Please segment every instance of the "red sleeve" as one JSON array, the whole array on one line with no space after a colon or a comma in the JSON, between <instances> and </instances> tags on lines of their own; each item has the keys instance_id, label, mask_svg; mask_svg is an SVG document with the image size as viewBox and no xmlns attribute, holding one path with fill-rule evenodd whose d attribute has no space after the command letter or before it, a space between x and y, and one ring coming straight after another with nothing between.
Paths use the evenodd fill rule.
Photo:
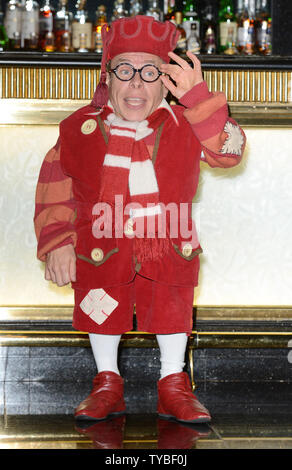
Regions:
<instances>
[{"instance_id":1,"label":"red sleeve","mask_svg":"<svg viewBox=\"0 0 292 470\"><path fill-rule=\"evenodd\" d=\"M202 160L207 162L212 167L221 167L225 168L237 165L241 160L244 150L246 142L246 137L243 131L236 121L229 117L228 108L226 98L224 93L220 92L210 93L204 80L187 93L180 99L180 103L187 108L184 112L184 116L191 125L192 129L202 146Z\"/></svg>"},{"instance_id":2,"label":"red sleeve","mask_svg":"<svg viewBox=\"0 0 292 470\"><path fill-rule=\"evenodd\" d=\"M59 140L53 148L49 150L42 164L39 175L35 197L35 205L34 224L37 241L37 258L45 262L47 253L61 246L71 243L75 246L76 242L76 234L74 226L75 212L75 202L72 193L72 179L63 173L60 163L60 147Z\"/></svg>"}]
</instances>

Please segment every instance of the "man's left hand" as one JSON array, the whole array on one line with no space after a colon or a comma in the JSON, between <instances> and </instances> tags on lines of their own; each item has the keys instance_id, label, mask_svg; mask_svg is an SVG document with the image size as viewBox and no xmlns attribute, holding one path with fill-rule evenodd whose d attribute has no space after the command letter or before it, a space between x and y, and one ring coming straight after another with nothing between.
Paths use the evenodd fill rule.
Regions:
<instances>
[{"instance_id":1,"label":"man's left hand","mask_svg":"<svg viewBox=\"0 0 292 470\"><path fill-rule=\"evenodd\" d=\"M179 99L186 93L192 89L196 85L202 82L203 78L201 68L201 64L199 60L196 55L189 51L187 51L186 54L191 60L193 64L193 67L185 60L176 54L172 52L168 53L169 57L177 64L162 64L160 68L162 72L170 76L175 83L175 84L165 75L160 76L161 80L165 86L172 94L174 96Z\"/></svg>"}]
</instances>

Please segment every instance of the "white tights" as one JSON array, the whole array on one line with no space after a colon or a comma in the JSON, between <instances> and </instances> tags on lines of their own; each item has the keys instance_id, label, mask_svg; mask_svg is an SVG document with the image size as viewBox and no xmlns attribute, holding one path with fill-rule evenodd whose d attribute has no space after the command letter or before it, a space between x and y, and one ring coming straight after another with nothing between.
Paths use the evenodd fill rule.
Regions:
<instances>
[{"instance_id":1,"label":"white tights","mask_svg":"<svg viewBox=\"0 0 292 470\"><path fill-rule=\"evenodd\" d=\"M162 378L173 373L177 373L183 370L185 364L184 360L188 336L184 333L177 333L173 334L156 335L157 340L160 350L160 363L161 361L160 378ZM111 371L120 374L118 367L118 351L121 335L106 335L89 333L89 337L98 372L107 371Z\"/></svg>"}]
</instances>

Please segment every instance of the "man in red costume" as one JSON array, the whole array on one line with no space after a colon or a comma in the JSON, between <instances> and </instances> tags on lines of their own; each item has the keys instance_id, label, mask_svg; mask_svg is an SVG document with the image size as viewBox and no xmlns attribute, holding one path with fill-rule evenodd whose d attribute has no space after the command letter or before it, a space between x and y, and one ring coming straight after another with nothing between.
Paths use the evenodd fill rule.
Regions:
<instances>
[{"instance_id":1,"label":"man in red costume","mask_svg":"<svg viewBox=\"0 0 292 470\"><path fill-rule=\"evenodd\" d=\"M100 81L91 104L80 109L61 122L59 140L46 156L40 171L36 194L35 227L38 244L38 258L46 263L45 278L61 286L71 282L75 296L73 328L88 332L98 372L94 379L92 393L74 410L77 419L102 419L125 412L123 381L118 368L117 355L121 335L133 328L133 308L135 304L138 330L156 334L160 350L161 368L158 384L158 412L160 416L190 423L210 422L210 414L192 392L188 375L183 371L187 340L192 330L193 296L198 279L200 246L191 212L193 199L198 183L201 159L213 167L229 168L240 162L245 146L245 135L236 122L229 117L225 95L221 92L210 93L203 78L199 58L187 51L189 62L173 53L179 34L172 22L161 23L146 15L115 20L109 29L103 28L103 52ZM169 90L180 104L171 107L165 98Z\"/></svg>"}]
</instances>

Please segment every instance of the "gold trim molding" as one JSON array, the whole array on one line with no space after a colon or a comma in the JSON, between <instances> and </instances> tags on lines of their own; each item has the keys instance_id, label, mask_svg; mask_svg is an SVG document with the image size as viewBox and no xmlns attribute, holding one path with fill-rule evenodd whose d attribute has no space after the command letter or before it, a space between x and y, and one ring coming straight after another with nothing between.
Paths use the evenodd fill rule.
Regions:
<instances>
[{"instance_id":1,"label":"gold trim molding","mask_svg":"<svg viewBox=\"0 0 292 470\"><path fill-rule=\"evenodd\" d=\"M213 321L255 321L287 321L292 320L292 306L201 306L196 308L196 320Z\"/></svg>"},{"instance_id":2,"label":"gold trim molding","mask_svg":"<svg viewBox=\"0 0 292 470\"><path fill-rule=\"evenodd\" d=\"M214 331L192 331L188 343L189 360L191 365L191 372L193 369L193 358L190 351L203 348L226 348L230 349L237 348L278 348L291 349L292 331L288 332L267 332L263 331L259 332L250 331L238 332ZM87 333L67 331L49 331L27 330L0 330L0 346L5 347L90 347L90 342ZM121 347L144 348L158 348L156 335L150 333L130 331L122 335L121 342Z\"/></svg>"},{"instance_id":3,"label":"gold trim molding","mask_svg":"<svg viewBox=\"0 0 292 470\"><path fill-rule=\"evenodd\" d=\"M88 100L92 97L99 80L99 69L86 69L43 67L13 67L9 66L0 68L0 99L54 99L61 100L65 99L80 100Z\"/></svg>"},{"instance_id":4,"label":"gold trim molding","mask_svg":"<svg viewBox=\"0 0 292 470\"><path fill-rule=\"evenodd\" d=\"M99 81L99 66L95 69L89 68L51 67L33 66L29 67L15 66L0 66L0 97L1 103L0 124L41 125L57 125L63 119L80 107L89 103ZM230 109L230 113L241 125L291 127L292 123L292 70L204 70L204 77L211 92L222 91L226 94Z\"/></svg>"},{"instance_id":5,"label":"gold trim molding","mask_svg":"<svg viewBox=\"0 0 292 470\"><path fill-rule=\"evenodd\" d=\"M99 80L100 69L98 65L95 69L83 67L81 68L37 66L30 67L18 66L0 66L0 99L60 99L87 100L91 99ZM204 70L204 77L211 92L220 91L225 92L228 102L240 103L244 102L267 103L291 103L291 99L292 70Z\"/></svg>"},{"instance_id":6,"label":"gold trim molding","mask_svg":"<svg viewBox=\"0 0 292 470\"><path fill-rule=\"evenodd\" d=\"M64 119L78 109L89 104L91 100L49 99L2 99L0 102L0 126L35 125L57 125ZM256 127L264 126L275 127L292 127L292 105L282 104L261 104L254 102L248 103L229 103L230 115L238 122L242 125Z\"/></svg>"},{"instance_id":7,"label":"gold trim molding","mask_svg":"<svg viewBox=\"0 0 292 470\"><path fill-rule=\"evenodd\" d=\"M57 125L68 116L81 107L89 104L89 101L85 100L57 100L35 99L31 100L27 99L4 99L0 101L1 106L0 117L0 125Z\"/></svg>"},{"instance_id":8,"label":"gold trim molding","mask_svg":"<svg viewBox=\"0 0 292 470\"><path fill-rule=\"evenodd\" d=\"M291 93L292 79L292 70L273 71L269 70L230 70L224 71L220 70L204 71L204 77L211 92L222 91L226 94L227 102L242 103L250 102L255 103L279 103L286 104L291 103L292 99Z\"/></svg>"},{"instance_id":9,"label":"gold trim molding","mask_svg":"<svg viewBox=\"0 0 292 470\"><path fill-rule=\"evenodd\" d=\"M203 306L194 307L194 316L197 321L274 321L292 321L292 306ZM25 306L0 306L0 320L3 322L15 322L38 321L44 322L48 321L52 322L57 321L66 322L72 320L73 305L65 305L61 306L57 305L29 305Z\"/></svg>"},{"instance_id":10,"label":"gold trim molding","mask_svg":"<svg viewBox=\"0 0 292 470\"><path fill-rule=\"evenodd\" d=\"M72 321L73 305L64 306L52 305L44 306L30 305L27 306L0 306L0 320L3 322L10 321L14 322L37 321L41 321L45 322L50 321L52 322L57 321Z\"/></svg>"}]
</instances>

